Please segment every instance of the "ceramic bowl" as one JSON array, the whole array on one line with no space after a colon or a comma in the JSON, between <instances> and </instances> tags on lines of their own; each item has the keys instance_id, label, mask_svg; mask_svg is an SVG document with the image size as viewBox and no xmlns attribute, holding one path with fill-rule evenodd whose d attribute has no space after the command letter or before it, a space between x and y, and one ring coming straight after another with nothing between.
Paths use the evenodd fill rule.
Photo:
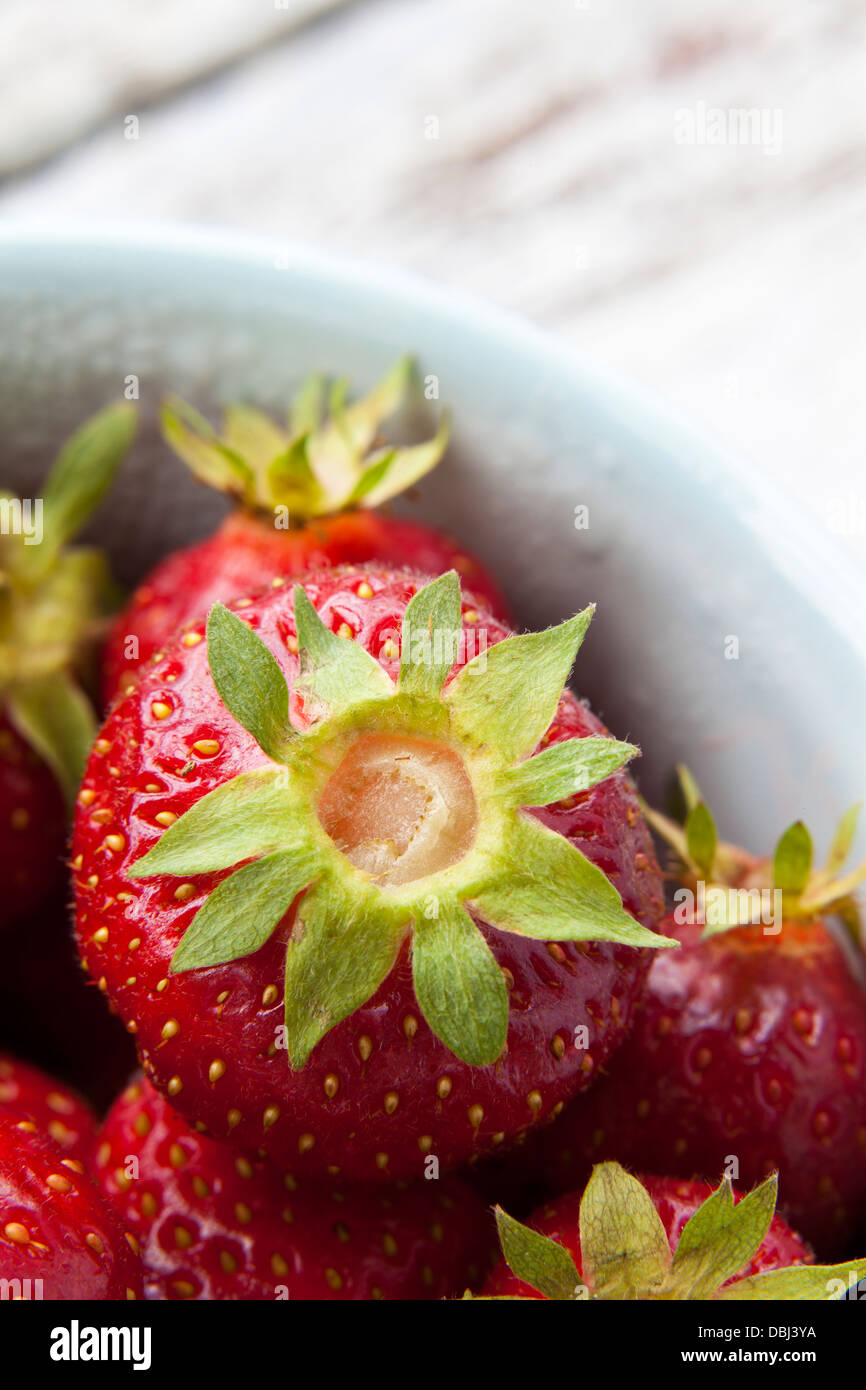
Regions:
<instances>
[{"instance_id":1,"label":"ceramic bowl","mask_svg":"<svg viewBox=\"0 0 866 1390\"><path fill-rule=\"evenodd\" d=\"M454 437L447 459L401 508L451 531L495 569L522 625L543 626L594 600L598 610L574 671L574 688L591 699L617 736L638 740L645 754L637 770L645 795L660 800L678 759L692 766L727 835L762 850L789 820L804 814L825 844L834 817L866 790L862 721L866 702L866 580L791 503L648 396L572 353L525 322L402 273L238 235L177 228L7 226L0 234L0 400L4 484L30 496L58 442L93 408L121 394L127 377L138 377L144 425L118 486L94 523L123 581L132 583L162 554L213 529L224 503L195 485L160 442L154 411L162 392L174 390L204 408L237 396L280 410L303 376L315 368L350 376L361 389L408 349L453 411Z\"/></svg>"}]
</instances>

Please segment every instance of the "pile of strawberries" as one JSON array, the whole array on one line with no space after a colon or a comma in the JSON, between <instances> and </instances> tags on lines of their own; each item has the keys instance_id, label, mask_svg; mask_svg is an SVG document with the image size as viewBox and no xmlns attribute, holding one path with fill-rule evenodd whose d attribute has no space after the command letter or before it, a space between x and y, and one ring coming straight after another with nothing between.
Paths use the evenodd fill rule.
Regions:
<instances>
[{"instance_id":1,"label":"pile of strawberries","mask_svg":"<svg viewBox=\"0 0 866 1390\"><path fill-rule=\"evenodd\" d=\"M591 606L542 633L517 632L497 581L448 536L379 509L433 468L447 448L447 421L421 442L393 442L413 393L412 364L403 361L365 398L350 402L344 383L307 382L282 425L249 406L228 407L221 432L179 400L163 405L164 438L202 480L235 502L216 534L163 560L122 607L102 553L73 541L112 483L136 431L132 405L108 406L65 444L41 489L39 533L25 524L37 509L5 494L0 551L0 934L0 1290L14 1298L161 1299L821 1299L845 1297L866 1269L866 1099L866 989L856 893L866 869L845 872L857 811L845 814L825 865L815 868L809 831L798 820L764 859L722 841L693 777L679 769L682 824L642 804L627 767L640 750L616 739L566 685L593 615ZM652 835L665 847L669 902Z\"/></svg>"}]
</instances>

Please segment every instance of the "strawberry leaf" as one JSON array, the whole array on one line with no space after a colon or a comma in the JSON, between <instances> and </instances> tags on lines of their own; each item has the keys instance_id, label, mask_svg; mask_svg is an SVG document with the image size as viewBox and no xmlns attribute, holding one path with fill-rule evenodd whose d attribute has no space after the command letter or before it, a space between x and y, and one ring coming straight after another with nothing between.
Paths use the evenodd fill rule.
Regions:
<instances>
[{"instance_id":1,"label":"strawberry leaf","mask_svg":"<svg viewBox=\"0 0 866 1390\"><path fill-rule=\"evenodd\" d=\"M678 764L676 769L677 777L685 805L686 812L692 811L703 799L695 778L686 765Z\"/></svg>"},{"instance_id":2,"label":"strawberry leaf","mask_svg":"<svg viewBox=\"0 0 866 1390\"><path fill-rule=\"evenodd\" d=\"M444 413L437 431L431 439L418 444L391 450L385 457L370 465L361 476L349 500L360 503L366 508L377 507L410 488L437 465L447 449L450 431L450 421Z\"/></svg>"},{"instance_id":3,"label":"strawberry leaf","mask_svg":"<svg viewBox=\"0 0 866 1390\"><path fill-rule=\"evenodd\" d=\"M575 794L586 791L606 779L639 753L639 748L604 736L589 736L554 744L535 756L506 770L499 782L509 801L514 805L530 807L545 806Z\"/></svg>"},{"instance_id":4,"label":"strawberry leaf","mask_svg":"<svg viewBox=\"0 0 866 1390\"><path fill-rule=\"evenodd\" d=\"M505 761L511 763L533 752L552 721L573 663L594 611L590 606L571 619L546 631L509 637L468 662L443 692L443 699L451 708L456 732L470 746L493 745Z\"/></svg>"},{"instance_id":5,"label":"strawberry leaf","mask_svg":"<svg viewBox=\"0 0 866 1390\"><path fill-rule=\"evenodd\" d=\"M251 406L240 404L226 406L224 414L223 439L229 450L245 459L257 475L263 474L272 460L286 449L287 441L285 433L263 412Z\"/></svg>"},{"instance_id":6,"label":"strawberry leaf","mask_svg":"<svg viewBox=\"0 0 866 1390\"><path fill-rule=\"evenodd\" d=\"M106 407L84 423L63 446L43 487L45 549L42 557L44 565L79 531L107 491L135 435L137 420L137 409L130 401Z\"/></svg>"},{"instance_id":7,"label":"strawberry leaf","mask_svg":"<svg viewBox=\"0 0 866 1390\"><path fill-rule=\"evenodd\" d=\"M325 626L303 589L296 585L294 592L294 613L300 656L300 675L295 684L295 688L312 696L316 706L325 709L329 715L338 715L363 702L394 695L394 685L377 661L352 639L337 636Z\"/></svg>"},{"instance_id":8,"label":"strawberry leaf","mask_svg":"<svg viewBox=\"0 0 866 1390\"><path fill-rule=\"evenodd\" d=\"M672 849L682 864L688 865L689 856L684 829L674 820L653 808L641 798L639 798L640 807L645 820L650 827L668 847Z\"/></svg>"},{"instance_id":9,"label":"strawberry leaf","mask_svg":"<svg viewBox=\"0 0 866 1390\"><path fill-rule=\"evenodd\" d=\"M777 1177L773 1175L735 1204L730 1181L726 1179L695 1211L682 1231L670 1268L667 1285L682 1298L706 1299L747 1264L758 1250L772 1221L777 1199Z\"/></svg>"},{"instance_id":10,"label":"strawberry leaf","mask_svg":"<svg viewBox=\"0 0 866 1390\"><path fill-rule=\"evenodd\" d=\"M415 375L415 364L412 356L405 356L396 363L367 395L348 406L344 404L347 386L345 381L336 382L331 402L331 412L352 449L360 454L366 453L378 435L382 424L405 403Z\"/></svg>"},{"instance_id":11,"label":"strawberry leaf","mask_svg":"<svg viewBox=\"0 0 866 1390\"><path fill-rule=\"evenodd\" d=\"M414 990L420 1009L434 1033L458 1058L474 1066L490 1066L502 1052L507 1034L509 1009L508 992L502 972L480 930L461 906L442 902L435 917L429 919L422 911L415 916L412 953Z\"/></svg>"},{"instance_id":12,"label":"strawberry leaf","mask_svg":"<svg viewBox=\"0 0 866 1390\"><path fill-rule=\"evenodd\" d=\"M619 894L607 877L565 838L533 818L516 816L506 829L502 844L491 855L486 881L467 892L471 905L487 923L502 930L546 941L585 940L613 940L634 946L675 947L678 943L646 929L626 912Z\"/></svg>"},{"instance_id":13,"label":"strawberry leaf","mask_svg":"<svg viewBox=\"0 0 866 1390\"><path fill-rule=\"evenodd\" d=\"M643 1297L661 1287L671 1262L670 1248L664 1225L645 1187L614 1161L595 1166L582 1198L579 1219L583 1268L594 1294L605 1299L631 1300Z\"/></svg>"},{"instance_id":14,"label":"strawberry leaf","mask_svg":"<svg viewBox=\"0 0 866 1390\"><path fill-rule=\"evenodd\" d=\"M255 497L255 477L253 471L241 456L222 443L210 423L198 412L181 400L171 397L161 406L160 417L164 438L177 455L183 460L200 481L218 490L238 496L252 503Z\"/></svg>"},{"instance_id":15,"label":"strawberry leaf","mask_svg":"<svg viewBox=\"0 0 866 1390\"><path fill-rule=\"evenodd\" d=\"M197 875L226 868L245 860L303 840L307 831L303 811L289 790L282 769L264 767L240 775L204 796L162 834L158 842L134 865L128 877L137 879L163 875Z\"/></svg>"},{"instance_id":16,"label":"strawberry leaf","mask_svg":"<svg viewBox=\"0 0 866 1390\"><path fill-rule=\"evenodd\" d=\"M408 914L389 908L382 895L364 888L360 881L346 885L335 876L325 875L306 893L299 907L285 961L285 1022L289 1060L295 1069L303 1066L316 1045L329 1030L368 1001L392 970L408 930Z\"/></svg>"},{"instance_id":17,"label":"strawberry leaf","mask_svg":"<svg viewBox=\"0 0 866 1390\"><path fill-rule=\"evenodd\" d=\"M841 870L851 851L856 833L862 803L855 803L842 816L837 826L824 869L824 874L831 879Z\"/></svg>"},{"instance_id":18,"label":"strawberry leaf","mask_svg":"<svg viewBox=\"0 0 866 1390\"><path fill-rule=\"evenodd\" d=\"M313 373L304 380L292 401L288 415L289 430L292 436L306 435L319 428L323 420L326 405L327 385L324 375L320 373Z\"/></svg>"},{"instance_id":19,"label":"strawberry leaf","mask_svg":"<svg viewBox=\"0 0 866 1390\"><path fill-rule=\"evenodd\" d=\"M97 726L92 708L86 697L71 677L61 670L52 674L13 686L7 694L6 701L9 718L19 733L51 769L62 791L68 812L73 809Z\"/></svg>"},{"instance_id":20,"label":"strawberry leaf","mask_svg":"<svg viewBox=\"0 0 866 1390\"><path fill-rule=\"evenodd\" d=\"M858 1282L866 1278L866 1260L856 1260L833 1266L794 1266L747 1277L719 1290L716 1298L726 1301L833 1301L843 1298L848 1290L857 1286Z\"/></svg>"},{"instance_id":21,"label":"strawberry leaf","mask_svg":"<svg viewBox=\"0 0 866 1390\"><path fill-rule=\"evenodd\" d=\"M803 822L797 821L786 830L779 840L775 850L773 864L773 876L774 886L782 891L796 895L802 891L808 880L812 862L813 850L811 837Z\"/></svg>"},{"instance_id":22,"label":"strawberry leaf","mask_svg":"<svg viewBox=\"0 0 866 1390\"><path fill-rule=\"evenodd\" d=\"M208 658L211 674L221 699L235 719L250 733L265 753L276 762L284 761L289 743L294 735L289 722L289 691L283 672L270 650L246 623L221 604L217 603L211 608L207 622Z\"/></svg>"},{"instance_id":23,"label":"strawberry leaf","mask_svg":"<svg viewBox=\"0 0 866 1390\"><path fill-rule=\"evenodd\" d=\"M302 515L318 514L324 507L324 495L310 464L307 452L307 435L295 439L269 462L266 477L267 487L275 504L287 506Z\"/></svg>"},{"instance_id":24,"label":"strawberry leaf","mask_svg":"<svg viewBox=\"0 0 866 1390\"><path fill-rule=\"evenodd\" d=\"M385 479L398 453L395 448L386 448L369 458L360 475L345 500L345 507L360 506L365 500Z\"/></svg>"},{"instance_id":25,"label":"strawberry leaf","mask_svg":"<svg viewBox=\"0 0 866 1390\"><path fill-rule=\"evenodd\" d=\"M175 953L170 968L173 973L212 966L248 956L258 950L267 941L299 893L309 885L319 869L318 857L313 850L302 848L278 851L239 869L216 887L195 917Z\"/></svg>"},{"instance_id":26,"label":"strawberry leaf","mask_svg":"<svg viewBox=\"0 0 866 1390\"><path fill-rule=\"evenodd\" d=\"M699 802L688 812L685 824L686 843L689 859L707 878L711 878L717 845L717 834L714 819L705 803Z\"/></svg>"},{"instance_id":27,"label":"strawberry leaf","mask_svg":"<svg viewBox=\"0 0 866 1390\"><path fill-rule=\"evenodd\" d=\"M556 1301L574 1300L578 1288L582 1286L582 1280L572 1256L562 1245L512 1218L498 1205L495 1212L500 1242L505 1260L514 1275L549 1300Z\"/></svg>"},{"instance_id":28,"label":"strawberry leaf","mask_svg":"<svg viewBox=\"0 0 866 1390\"><path fill-rule=\"evenodd\" d=\"M855 945L860 943L859 925L859 913L857 903L850 896L866 879L866 861L849 873L820 886L815 889L808 887L799 901L801 910L813 916L824 910L831 909L850 925Z\"/></svg>"},{"instance_id":29,"label":"strawberry leaf","mask_svg":"<svg viewBox=\"0 0 866 1390\"><path fill-rule=\"evenodd\" d=\"M427 585L416 593L407 606L402 624L399 690L401 694L433 699L437 697L458 654L458 646L462 628L460 583L456 572L452 570Z\"/></svg>"}]
</instances>

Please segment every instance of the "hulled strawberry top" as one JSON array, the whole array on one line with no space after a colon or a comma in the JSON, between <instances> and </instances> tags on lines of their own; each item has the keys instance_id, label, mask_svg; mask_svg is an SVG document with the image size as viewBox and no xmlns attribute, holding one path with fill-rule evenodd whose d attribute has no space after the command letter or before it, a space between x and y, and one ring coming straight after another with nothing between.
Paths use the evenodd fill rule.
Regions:
<instances>
[{"instance_id":1,"label":"hulled strawberry top","mask_svg":"<svg viewBox=\"0 0 866 1390\"><path fill-rule=\"evenodd\" d=\"M558 1124L541 1138L536 1160L554 1192L582 1183L592 1162L607 1158L685 1177L709 1177L734 1160L740 1180L753 1185L771 1171L779 1171L782 1211L825 1257L847 1250L850 1235L866 1218L866 1009L854 892L864 870L843 871L855 828L855 812L843 817L825 866L813 868L811 838L799 821L783 834L772 856L759 858L721 841L691 776L681 772L688 811L684 828L652 811L647 814L677 854L675 906L661 926L682 948L653 959L643 1003L635 1028L601 1084L569 1106ZM833 927L828 916L838 910L854 934Z\"/></svg>"},{"instance_id":2,"label":"hulled strawberry top","mask_svg":"<svg viewBox=\"0 0 866 1390\"><path fill-rule=\"evenodd\" d=\"M165 440L202 482L226 493L238 504L213 535L164 558L140 584L113 626L103 659L103 691L107 701L132 684L139 668L190 622L205 616L212 604L267 585L274 578L345 564L371 564L437 575L454 567L491 612L502 618L508 612L499 586L484 565L453 539L425 523L385 514L380 508L436 466L448 447L448 424L444 416L434 435L421 443L402 447L388 442L384 433L389 417L409 415L416 394L413 362L403 359L366 397L349 402L345 380L328 387L321 376L312 377L301 389L284 424L247 405L228 406L220 434L191 407L172 399L162 409Z\"/></svg>"},{"instance_id":3,"label":"hulled strawberry top","mask_svg":"<svg viewBox=\"0 0 866 1390\"><path fill-rule=\"evenodd\" d=\"M217 432L201 414L175 397L163 405L161 416L166 440L201 481L238 499L246 508L271 514L283 506L292 524L359 506L374 508L404 491L437 465L448 443L448 421L444 416L434 436L422 443L401 447L387 441L381 432L385 422L408 405L414 378L414 362L408 357L401 360L368 395L350 403L346 379L330 383L318 373L306 380L291 405L284 424L251 406L238 404L225 408L222 432Z\"/></svg>"},{"instance_id":4,"label":"hulled strawberry top","mask_svg":"<svg viewBox=\"0 0 866 1390\"><path fill-rule=\"evenodd\" d=\"M804 822L797 820L781 835L771 856L759 857L720 839L714 818L692 774L681 764L676 771L685 808L683 825L645 805L643 814L674 857L673 876L681 885L674 894L675 919L684 923L688 917L702 928L703 939L744 926L762 926L766 937L781 936L783 925L818 923L824 915L835 916L845 923L857 948L862 945L857 890L866 880L866 861L843 873L855 839L860 807L854 804L839 820L824 866L815 868L813 840Z\"/></svg>"},{"instance_id":5,"label":"hulled strawberry top","mask_svg":"<svg viewBox=\"0 0 866 1390\"><path fill-rule=\"evenodd\" d=\"M503 1259L485 1284L484 1297L545 1299L557 1301L606 1300L808 1301L841 1299L866 1273L866 1260L852 1260L837 1266L815 1266L806 1244L775 1213L778 1183L774 1174L745 1196L735 1191L727 1178L715 1190L707 1183L656 1177L638 1179L613 1161L596 1166L584 1191L563 1196L537 1211L526 1226L496 1209Z\"/></svg>"},{"instance_id":6,"label":"hulled strawberry top","mask_svg":"<svg viewBox=\"0 0 866 1390\"><path fill-rule=\"evenodd\" d=\"M81 952L136 1033L145 1067L182 1113L237 1143L315 1167L367 1175L420 1172L429 1155L447 1165L486 1150L547 1114L583 1084L623 1035L646 960L637 947L668 944L651 931L660 907L657 871L623 765L636 749L616 741L562 688L591 616L590 609L549 632L514 636L462 597L454 573L425 585L412 576L355 570L328 574L211 612L208 622L190 630L113 710L93 750L78 811L74 859Z\"/></svg>"}]
</instances>

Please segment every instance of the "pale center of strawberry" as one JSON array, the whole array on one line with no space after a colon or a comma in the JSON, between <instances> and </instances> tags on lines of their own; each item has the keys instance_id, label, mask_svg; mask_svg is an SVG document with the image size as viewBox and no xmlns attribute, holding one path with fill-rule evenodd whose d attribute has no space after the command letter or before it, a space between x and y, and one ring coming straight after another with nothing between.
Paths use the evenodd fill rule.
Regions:
<instances>
[{"instance_id":1,"label":"pale center of strawberry","mask_svg":"<svg viewBox=\"0 0 866 1390\"><path fill-rule=\"evenodd\" d=\"M355 865L384 885L403 885L442 870L461 859L471 848L479 818L472 785L460 757L450 748L435 741L401 735L371 734L358 737L331 777L319 801L318 813L322 826L343 854Z\"/></svg>"}]
</instances>

